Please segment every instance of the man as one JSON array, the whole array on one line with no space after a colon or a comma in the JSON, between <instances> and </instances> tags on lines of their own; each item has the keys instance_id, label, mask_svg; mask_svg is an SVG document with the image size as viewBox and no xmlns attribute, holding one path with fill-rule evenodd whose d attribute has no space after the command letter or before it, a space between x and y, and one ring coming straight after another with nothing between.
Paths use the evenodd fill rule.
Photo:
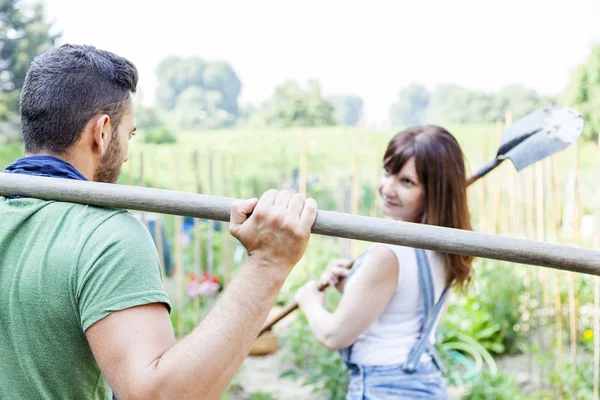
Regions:
<instances>
[{"instance_id":1,"label":"man","mask_svg":"<svg viewBox=\"0 0 600 400\"><path fill-rule=\"evenodd\" d=\"M0 199L0 399L110 399L113 391L119 399L217 399L225 389L251 347L282 284L305 250L316 215L316 202L285 191L269 190L261 198L235 202L231 212L230 231L248 250L248 258L210 313L192 333L176 343L169 317L170 304L161 283L158 256L150 235L128 211L18 197ZM128 142L135 130L131 96L137 86L137 71L130 62L111 53L88 46L67 45L40 55L32 63L21 94L22 127L26 156L7 167L6 172L115 183L122 165L128 158Z\"/></svg>"}]
</instances>

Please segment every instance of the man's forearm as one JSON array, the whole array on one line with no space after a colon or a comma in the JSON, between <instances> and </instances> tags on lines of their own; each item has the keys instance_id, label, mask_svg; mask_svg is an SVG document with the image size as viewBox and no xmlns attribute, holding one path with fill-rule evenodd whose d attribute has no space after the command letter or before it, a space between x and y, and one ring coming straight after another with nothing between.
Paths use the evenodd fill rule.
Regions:
<instances>
[{"instance_id":1,"label":"man's forearm","mask_svg":"<svg viewBox=\"0 0 600 400\"><path fill-rule=\"evenodd\" d=\"M270 272L273 268L257 266L248 261L240 270L200 325L191 333L167 351L154 365L156 375L158 382L156 389L160 392L160 398L175 398L182 399L189 398L218 399L231 380L251 348L286 277L282 272Z\"/></svg>"}]
</instances>

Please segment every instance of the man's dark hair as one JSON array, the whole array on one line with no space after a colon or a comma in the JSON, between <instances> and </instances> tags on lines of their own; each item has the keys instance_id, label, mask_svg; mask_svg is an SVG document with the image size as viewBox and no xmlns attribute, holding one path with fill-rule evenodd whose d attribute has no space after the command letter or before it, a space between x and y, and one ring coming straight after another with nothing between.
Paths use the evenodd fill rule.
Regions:
<instances>
[{"instance_id":1,"label":"man's dark hair","mask_svg":"<svg viewBox=\"0 0 600 400\"><path fill-rule=\"evenodd\" d=\"M136 91L138 76L136 67L128 60L109 52L85 45L71 45L67 44L38 55L32 62L23 86L20 100L22 132L26 151L32 153L45 151L55 154L61 154L78 140L86 125L93 116L99 114L108 114L114 130L118 126L124 112L130 104L130 94Z\"/></svg>"}]
</instances>

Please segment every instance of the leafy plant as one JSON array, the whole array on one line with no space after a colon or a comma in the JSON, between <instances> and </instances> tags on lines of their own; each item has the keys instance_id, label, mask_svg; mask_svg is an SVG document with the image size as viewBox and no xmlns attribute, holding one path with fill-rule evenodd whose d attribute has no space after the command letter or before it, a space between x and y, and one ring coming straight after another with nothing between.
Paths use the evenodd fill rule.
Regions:
<instances>
[{"instance_id":1,"label":"leafy plant","mask_svg":"<svg viewBox=\"0 0 600 400\"><path fill-rule=\"evenodd\" d=\"M285 339L290 351L286 354L285 359L292 358L296 368L285 370L280 377L288 377L296 379L304 379L304 385L315 385L314 391L325 395L328 400L343 400L346 394L349 378L345 365L337 352L328 349L314 339L305 318L301 315L292 325L291 334Z\"/></svg>"},{"instance_id":2,"label":"leafy plant","mask_svg":"<svg viewBox=\"0 0 600 400\"><path fill-rule=\"evenodd\" d=\"M482 306L478 299L471 297L462 298L456 303L452 304L444 318L440 331L443 338L442 343L458 340L462 337L467 336L473 338L486 350L499 354L503 353L505 350L500 324L494 320L492 315L485 309Z\"/></svg>"},{"instance_id":3,"label":"leafy plant","mask_svg":"<svg viewBox=\"0 0 600 400\"><path fill-rule=\"evenodd\" d=\"M498 400L519 400L525 398L520 394L515 378L503 373L493 374L489 372L483 372L480 376L473 384L470 391L462 400L487 400L491 399Z\"/></svg>"},{"instance_id":4,"label":"leafy plant","mask_svg":"<svg viewBox=\"0 0 600 400\"><path fill-rule=\"evenodd\" d=\"M272 394L263 392L255 392L250 395L249 400L276 400L276 399Z\"/></svg>"},{"instance_id":5,"label":"leafy plant","mask_svg":"<svg viewBox=\"0 0 600 400\"><path fill-rule=\"evenodd\" d=\"M558 387L561 392L562 397L577 400L589 399L593 398L593 371L594 367L592 359L579 360L574 369L572 364L567 363L564 368L554 371L551 375L551 381L554 387Z\"/></svg>"}]
</instances>

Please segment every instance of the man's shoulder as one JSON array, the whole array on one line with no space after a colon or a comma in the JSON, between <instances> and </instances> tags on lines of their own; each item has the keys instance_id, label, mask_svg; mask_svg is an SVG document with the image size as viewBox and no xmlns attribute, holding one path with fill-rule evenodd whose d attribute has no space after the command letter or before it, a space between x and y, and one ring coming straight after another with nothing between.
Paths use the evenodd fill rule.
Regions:
<instances>
[{"instance_id":1,"label":"man's shoulder","mask_svg":"<svg viewBox=\"0 0 600 400\"><path fill-rule=\"evenodd\" d=\"M55 213L65 213L78 219L78 221L87 225L115 224L119 224L127 226L138 226L141 224L136 224L137 220L128 210L117 208L101 207L76 203L53 201L49 201L45 208L50 212Z\"/></svg>"},{"instance_id":2,"label":"man's shoulder","mask_svg":"<svg viewBox=\"0 0 600 400\"><path fill-rule=\"evenodd\" d=\"M53 201L46 205L45 211L55 215L60 214L65 223L69 224L73 229L73 231L86 237L99 235L107 239L112 238L114 243L124 239L126 243L136 242L141 244L148 243L148 239L151 239L149 232L142 223L126 209L101 207L72 203Z\"/></svg>"}]
</instances>

